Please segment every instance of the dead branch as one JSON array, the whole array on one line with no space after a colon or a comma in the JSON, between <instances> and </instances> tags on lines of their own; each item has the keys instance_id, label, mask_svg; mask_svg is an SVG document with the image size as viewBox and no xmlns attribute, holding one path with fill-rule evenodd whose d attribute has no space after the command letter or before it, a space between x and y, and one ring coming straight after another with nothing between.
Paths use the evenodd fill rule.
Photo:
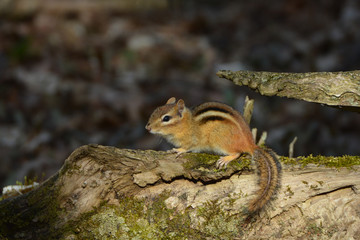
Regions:
<instances>
[{"instance_id":1,"label":"dead branch","mask_svg":"<svg viewBox=\"0 0 360 240\"><path fill-rule=\"evenodd\" d=\"M235 72L226 70L217 71L217 76L232 81L236 84L241 86L245 85L265 96L276 96L292 98L339 107L351 107L351 110L359 111L360 103L360 70L344 72L320 72L298 73L285 73L267 72L245 71L239 71Z\"/></svg>"}]
</instances>

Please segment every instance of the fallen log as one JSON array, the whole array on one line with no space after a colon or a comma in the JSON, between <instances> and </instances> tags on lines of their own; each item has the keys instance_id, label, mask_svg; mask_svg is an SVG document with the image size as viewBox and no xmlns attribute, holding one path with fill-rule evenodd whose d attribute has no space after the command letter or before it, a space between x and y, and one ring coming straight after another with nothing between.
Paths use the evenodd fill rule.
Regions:
<instances>
[{"instance_id":1,"label":"fallen log","mask_svg":"<svg viewBox=\"0 0 360 240\"><path fill-rule=\"evenodd\" d=\"M338 239L356 238L359 234L360 216L358 210L360 206L360 195L358 191L360 184L359 171L360 157L312 157L292 159L282 158L283 165L282 184L275 199L249 222L246 222L247 215L245 209L257 186L257 177L252 168L250 159L245 156L233 163L225 170L217 170L214 165L219 156L193 153L184 154L177 158L174 153L122 149L97 145L86 145L75 150L67 159L59 172L33 190L20 196L0 201L0 238L12 239L130 239L134 237L138 239L238 239L304 237L316 236Z\"/></svg>"}]
</instances>

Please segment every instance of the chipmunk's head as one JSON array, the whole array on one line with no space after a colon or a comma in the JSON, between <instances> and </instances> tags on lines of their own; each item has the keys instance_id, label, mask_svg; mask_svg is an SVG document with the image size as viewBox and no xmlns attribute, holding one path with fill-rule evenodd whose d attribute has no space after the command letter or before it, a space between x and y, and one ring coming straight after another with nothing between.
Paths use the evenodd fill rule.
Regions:
<instances>
[{"instance_id":1,"label":"chipmunk's head","mask_svg":"<svg viewBox=\"0 0 360 240\"><path fill-rule=\"evenodd\" d=\"M145 128L152 134L157 134L167 138L171 137L176 135L177 131L179 131L179 126L184 116L184 111L186 111L185 104L183 100L181 99L176 102L176 99L173 97L166 102L166 104L155 109L151 115L147 124Z\"/></svg>"}]
</instances>

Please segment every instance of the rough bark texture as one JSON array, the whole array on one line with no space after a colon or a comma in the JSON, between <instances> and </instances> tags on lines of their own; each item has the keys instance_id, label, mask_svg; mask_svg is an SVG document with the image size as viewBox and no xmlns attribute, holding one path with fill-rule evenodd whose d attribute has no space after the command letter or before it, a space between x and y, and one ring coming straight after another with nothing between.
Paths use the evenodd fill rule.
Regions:
<instances>
[{"instance_id":1,"label":"rough bark texture","mask_svg":"<svg viewBox=\"0 0 360 240\"><path fill-rule=\"evenodd\" d=\"M275 239L279 238L360 239L360 195L357 190L360 186L359 167L334 169L311 165L300 167L296 165L283 165L282 185L276 198L247 224L244 220L247 216L244 211L256 187L256 174L252 171L240 169L248 169L250 160L243 156L241 163L231 163L227 170L216 170L214 166L218 156L206 154L185 154L175 159L175 154L163 152L126 150L96 145L87 145L75 150L69 157L60 171L34 190L18 197L0 201L0 238L19 239L172 239ZM360 158L355 158L358 165Z\"/></svg>"},{"instance_id":2,"label":"rough bark texture","mask_svg":"<svg viewBox=\"0 0 360 240\"><path fill-rule=\"evenodd\" d=\"M344 107L353 107L355 111L359 111L360 105L360 71L338 72L324 72L302 73L284 73L266 72L244 71L236 71L222 70L217 72L217 76L233 81L236 84L241 86L245 85L257 91L262 95L286 97L335 106Z\"/></svg>"}]
</instances>

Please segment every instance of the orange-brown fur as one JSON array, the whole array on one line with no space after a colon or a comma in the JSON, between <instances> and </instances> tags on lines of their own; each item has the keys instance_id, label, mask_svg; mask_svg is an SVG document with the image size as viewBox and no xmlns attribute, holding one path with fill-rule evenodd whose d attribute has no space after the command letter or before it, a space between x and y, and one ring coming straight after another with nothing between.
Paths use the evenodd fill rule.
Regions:
<instances>
[{"instance_id":1,"label":"orange-brown fur","mask_svg":"<svg viewBox=\"0 0 360 240\"><path fill-rule=\"evenodd\" d=\"M229 106L221 103L213 102L204 103L192 110L185 107L184 101L180 99L176 102L176 98L170 98L165 105L157 108L151 115L146 128L152 133L160 135L164 137L176 147L174 151L180 154L184 152L201 152L208 151L224 155L217 162L218 167L226 166L231 161L239 157L241 153L249 153L253 158L259 171L259 188L256 193L256 197L249 203L249 212L255 212L259 210L269 201L276 191L279 181L279 177L280 165L274 153L269 149L264 150L256 145L254 141L249 127L245 122L241 114Z\"/></svg>"}]
</instances>

